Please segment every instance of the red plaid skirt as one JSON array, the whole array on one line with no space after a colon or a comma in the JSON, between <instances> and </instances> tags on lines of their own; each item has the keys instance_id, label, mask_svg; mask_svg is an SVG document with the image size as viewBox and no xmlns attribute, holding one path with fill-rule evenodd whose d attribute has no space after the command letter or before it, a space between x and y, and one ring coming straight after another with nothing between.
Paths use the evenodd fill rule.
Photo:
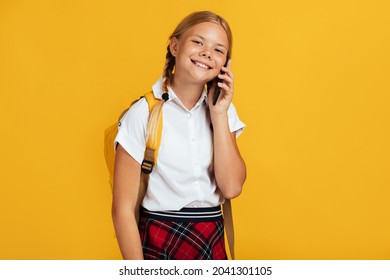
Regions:
<instances>
[{"instance_id":1,"label":"red plaid skirt","mask_svg":"<svg viewBox=\"0 0 390 280\"><path fill-rule=\"evenodd\" d=\"M224 237L224 225L220 207L212 207L208 208L184 208L179 211L152 212L142 208L141 215L139 224L139 228L143 250L145 260L226 260L227 256L225 248Z\"/></svg>"}]
</instances>

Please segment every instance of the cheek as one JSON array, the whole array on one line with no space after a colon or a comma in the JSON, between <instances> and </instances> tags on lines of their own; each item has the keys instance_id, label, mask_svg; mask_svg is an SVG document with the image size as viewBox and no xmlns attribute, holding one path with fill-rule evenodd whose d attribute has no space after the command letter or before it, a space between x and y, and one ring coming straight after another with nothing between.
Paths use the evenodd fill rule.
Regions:
<instances>
[{"instance_id":1,"label":"cheek","mask_svg":"<svg viewBox=\"0 0 390 280\"><path fill-rule=\"evenodd\" d=\"M188 58L192 56L196 53L194 49L188 46L183 46L177 54L177 59L184 60L186 61Z\"/></svg>"},{"instance_id":2,"label":"cheek","mask_svg":"<svg viewBox=\"0 0 390 280\"><path fill-rule=\"evenodd\" d=\"M218 57L216 60L216 62L218 66L219 70L220 69L226 64L227 60L227 58L225 57Z\"/></svg>"},{"instance_id":3,"label":"cheek","mask_svg":"<svg viewBox=\"0 0 390 280\"><path fill-rule=\"evenodd\" d=\"M190 53L195 51L196 49L192 42L185 42L185 43L181 45L181 50L186 53Z\"/></svg>"}]
</instances>

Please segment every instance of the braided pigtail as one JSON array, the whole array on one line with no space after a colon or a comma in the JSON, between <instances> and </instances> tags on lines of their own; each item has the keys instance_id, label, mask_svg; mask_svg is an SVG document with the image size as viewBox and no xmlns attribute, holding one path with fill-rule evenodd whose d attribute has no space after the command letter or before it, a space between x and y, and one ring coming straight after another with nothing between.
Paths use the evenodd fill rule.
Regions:
<instances>
[{"instance_id":1,"label":"braided pigtail","mask_svg":"<svg viewBox=\"0 0 390 280\"><path fill-rule=\"evenodd\" d=\"M170 50L170 46L168 44L167 49L166 60L163 72L162 87L163 93L167 93L168 91L168 85L169 87L171 83L173 78L173 72L172 74L175 64L175 58L172 54Z\"/></svg>"},{"instance_id":2,"label":"braided pigtail","mask_svg":"<svg viewBox=\"0 0 390 280\"><path fill-rule=\"evenodd\" d=\"M165 101L161 100L155 105L150 113L149 120L147 126L147 134L146 143L147 143L152 147L156 147L157 145L158 137L158 127L159 121L161 117L162 107Z\"/></svg>"},{"instance_id":3,"label":"braided pigtail","mask_svg":"<svg viewBox=\"0 0 390 280\"><path fill-rule=\"evenodd\" d=\"M168 45L167 49L166 60L163 73L162 86L163 93L162 96L162 100L158 102L150 113L147 129L147 142L151 143L153 147L156 146L157 136L157 128L161 114L163 104L169 99L168 90L168 85L169 87L173 78L173 74L172 73L174 68L175 62L175 57L172 55Z\"/></svg>"}]
</instances>

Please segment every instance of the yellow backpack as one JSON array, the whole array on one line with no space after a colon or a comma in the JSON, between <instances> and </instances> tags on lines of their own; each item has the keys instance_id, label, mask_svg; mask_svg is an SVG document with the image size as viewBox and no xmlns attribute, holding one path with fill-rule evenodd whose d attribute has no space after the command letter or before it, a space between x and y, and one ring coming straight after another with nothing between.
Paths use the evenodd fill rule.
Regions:
<instances>
[{"instance_id":1,"label":"yellow backpack","mask_svg":"<svg viewBox=\"0 0 390 280\"><path fill-rule=\"evenodd\" d=\"M151 90L140 98L146 98L150 113L147 128L147 133L148 137L146 143L146 148L143 161L141 167L141 174L139 194L137 199L136 210L136 219L138 222L139 216L139 210L146 191L150 173L157 162L158 150L159 149L162 132L163 121L162 112L162 107L166 99L157 99ZM124 110L120 115L117 122L109 127L105 130L104 147L104 152L106 164L109 172L109 183L113 191L113 182L114 170L115 156L114 141L118 131L119 122L123 116L134 103L139 100L134 100L128 109ZM231 203L230 199L225 199L225 203L223 205L223 212L225 223L225 229L230 251L231 258L234 259L234 234L232 214Z\"/></svg>"},{"instance_id":2,"label":"yellow backpack","mask_svg":"<svg viewBox=\"0 0 390 280\"><path fill-rule=\"evenodd\" d=\"M150 174L154 165L156 165L162 130L162 106L163 100L158 99L154 96L153 92L149 92L140 98L145 98L147 102L150 114L148 125L148 134L149 136L146 145L145 157L143 162L142 167L143 174ZM115 156L114 141L118 131L119 122L123 116L134 103L138 101L137 99L131 103L130 107L124 110L120 115L117 122L109 127L105 130L104 145L104 152L106 164L109 172L109 182L112 191L113 187L113 182L114 170ZM155 105L159 104L159 106Z\"/></svg>"}]
</instances>

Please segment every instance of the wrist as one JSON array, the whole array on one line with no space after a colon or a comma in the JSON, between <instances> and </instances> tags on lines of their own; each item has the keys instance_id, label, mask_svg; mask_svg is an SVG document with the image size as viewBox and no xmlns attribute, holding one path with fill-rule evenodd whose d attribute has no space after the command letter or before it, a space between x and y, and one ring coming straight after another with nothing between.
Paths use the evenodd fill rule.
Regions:
<instances>
[{"instance_id":1,"label":"wrist","mask_svg":"<svg viewBox=\"0 0 390 280\"><path fill-rule=\"evenodd\" d=\"M222 112L224 113L215 113L210 115L211 119L211 121L214 127L216 126L220 126L228 123L228 117L226 112Z\"/></svg>"}]
</instances>

